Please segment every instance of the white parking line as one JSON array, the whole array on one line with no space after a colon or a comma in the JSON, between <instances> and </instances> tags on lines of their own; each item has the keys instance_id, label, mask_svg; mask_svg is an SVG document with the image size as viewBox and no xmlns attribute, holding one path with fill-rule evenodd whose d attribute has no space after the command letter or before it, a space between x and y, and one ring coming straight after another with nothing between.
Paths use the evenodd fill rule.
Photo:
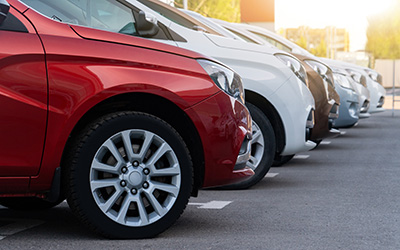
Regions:
<instances>
[{"instance_id":1,"label":"white parking line","mask_svg":"<svg viewBox=\"0 0 400 250\"><path fill-rule=\"evenodd\" d=\"M26 230L40 225L44 223L44 221L38 220L17 219L9 219L6 221L9 221L14 222L0 227L0 240L2 240L8 236L21 232Z\"/></svg>"},{"instance_id":2,"label":"white parking line","mask_svg":"<svg viewBox=\"0 0 400 250\"><path fill-rule=\"evenodd\" d=\"M233 202L231 201L209 201L211 202L203 203L188 203L188 205L198 206L199 209L223 209L223 208Z\"/></svg>"},{"instance_id":3,"label":"white parking line","mask_svg":"<svg viewBox=\"0 0 400 250\"><path fill-rule=\"evenodd\" d=\"M310 157L310 155L296 155L292 158L295 159L306 159Z\"/></svg>"},{"instance_id":4,"label":"white parking line","mask_svg":"<svg viewBox=\"0 0 400 250\"><path fill-rule=\"evenodd\" d=\"M342 135L344 135L348 132L344 131L341 131L340 134Z\"/></svg>"},{"instance_id":5,"label":"white parking line","mask_svg":"<svg viewBox=\"0 0 400 250\"><path fill-rule=\"evenodd\" d=\"M266 178L272 178L276 177L279 173L267 173L265 177Z\"/></svg>"},{"instance_id":6,"label":"white parking line","mask_svg":"<svg viewBox=\"0 0 400 250\"><path fill-rule=\"evenodd\" d=\"M320 144L323 145L327 145L331 144L331 141L321 141Z\"/></svg>"}]
</instances>

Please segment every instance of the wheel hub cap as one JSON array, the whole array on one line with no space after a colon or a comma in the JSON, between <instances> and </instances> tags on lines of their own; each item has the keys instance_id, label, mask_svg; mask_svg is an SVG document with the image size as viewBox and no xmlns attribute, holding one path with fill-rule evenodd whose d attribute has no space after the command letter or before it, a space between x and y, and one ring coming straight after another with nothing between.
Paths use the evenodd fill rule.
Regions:
<instances>
[{"instance_id":1,"label":"wheel hub cap","mask_svg":"<svg viewBox=\"0 0 400 250\"><path fill-rule=\"evenodd\" d=\"M128 177L128 182L131 186L136 187L142 185L142 184L144 180L143 176L140 172L135 170L136 171L131 172Z\"/></svg>"},{"instance_id":2,"label":"wheel hub cap","mask_svg":"<svg viewBox=\"0 0 400 250\"><path fill-rule=\"evenodd\" d=\"M168 143L161 137L149 131L138 129L132 129L119 132L108 139L101 145L93 159L90 172L90 185L94 200L104 214L117 223L131 227L139 227L151 224L162 218L173 206L180 192L181 180L181 172L178 159L175 153Z\"/></svg>"}]
</instances>

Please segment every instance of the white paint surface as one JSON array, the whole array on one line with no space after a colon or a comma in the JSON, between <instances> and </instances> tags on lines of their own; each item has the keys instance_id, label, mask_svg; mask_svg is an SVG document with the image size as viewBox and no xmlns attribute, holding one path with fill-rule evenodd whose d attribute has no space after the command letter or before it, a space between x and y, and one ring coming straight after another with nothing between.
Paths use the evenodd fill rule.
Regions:
<instances>
[{"instance_id":1,"label":"white paint surface","mask_svg":"<svg viewBox=\"0 0 400 250\"><path fill-rule=\"evenodd\" d=\"M223 209L223 208L233 202L231 201L209 201L211 202L203 203L188 203L188 205L198 206L199 209Z\"/></svg>"},{"instance_id":2,"label":"white paint surface","mask_svg":"<svg viewBox=\"0 0 400 250\"><path fill-rule=\"evenodd\" d=\"M331 144L331 141L321 141L321 143L319 144L323 145L327 145Z\"/></svg>"},{"instance_id":3,"label":"white paint surface","mask_svg":"<svg viewBox=\"0 0 400 250\"><path fill-rule=\"evenodd\" d=\"M306 159L310 157L310 155L296 155L292 158L295 159Z\"/></svg>"},{"instance_id":4,"label":"white paint surface","mask_svg":"<svg viewBox=\"0 0 400 250\"><path fill-rule=\"evenodd\" d=\"M279 173L267 173L265 177L266 178L272 178L276 177Z\"/></svg>"}]
</instances>

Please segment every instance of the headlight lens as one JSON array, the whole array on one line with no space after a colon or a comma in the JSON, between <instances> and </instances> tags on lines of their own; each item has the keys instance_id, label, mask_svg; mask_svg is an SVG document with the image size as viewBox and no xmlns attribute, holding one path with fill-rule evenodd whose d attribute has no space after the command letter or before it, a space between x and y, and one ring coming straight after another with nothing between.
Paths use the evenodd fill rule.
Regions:
<instances>
[{"instance_id":1,"label":"headlight lens","mask_svg":"<svg viewBox=\"0 0 400 250\"><path fill-rule=\"evenodd\" d=\"M358 83L364 86L365 87L367 87L367 80L365 76L358 72L354 71L350 69L347 69L347 72L349 72L353 80Z\"/></svg>"},{"instance_id":2,"label":"headlight lens","mask_svg":"<svg viewBox=\"0 0 400 250\"><path fill-rule=\"evenodd\" d=\"M379 73L372 71L367 71L368 75L372 80L381 84L382 84L382 75L379 74Z\"/></svg>"},{"instance_id":3,"label":"headlight lens","mask_svg":"<svg viewBox=\"0 0 400 250\"><path fill-rule=\"evenodd\" d=\"M297 77L301 80L306 84L307 84L307 74L305 69L298 60L288 55L284 54L275 54L275 56L291 69Z\"/></svg>"},{"instance_id":4,"label":"headlight lens","mask_svg":"<svg viewBox=\"0 0 400 250\"><path fill-rule=\"evenodd\" d=\"M335 86L333 84L334 82L332 70L329 67L322 63L318 61L312 60L305 60L305 62L319 74L322 78L324 80L330 84L331 86Z\"/></svg>"},{"instance_id":5,"label":"headlight lens","mask_svg":"<svg viewBox=\"0 0 400 250\"><path fill-rule=\"evenodd\" d=\"M351 83L347 78L347 77L341 74L334 73L333 75L334 81L338 83L338 84L344 88L345 88L349 89L354 90L354 89Z\"/></svg>"},{"instance_id":6,"label":"headlight lens","mask_svg":"<svg viewBox=\"0 0 400 250\"><path fill-rule=\"evenodd\" d=\"M231 96L235 98L243 104L245 103L244 89L243 87L242 80L240 76L230 69L226 67L208 60L200 59L199 58L198 62L209 75L216 85L224 91Z\"/></svg>"}]
</instances>

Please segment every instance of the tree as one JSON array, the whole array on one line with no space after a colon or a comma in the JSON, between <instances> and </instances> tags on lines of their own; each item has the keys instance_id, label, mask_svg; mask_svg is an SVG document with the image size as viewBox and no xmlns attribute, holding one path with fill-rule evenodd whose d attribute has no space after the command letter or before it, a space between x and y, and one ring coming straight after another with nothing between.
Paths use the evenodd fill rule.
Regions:
<instances>
[{"instance_id":1,"label":"tree","mask_svg":"<svg viewBox=\"0 0 400 250\"><path fill-rule=\"evenodd\" d=\"M309 51L313 54L318 57L327 57L327 47L326 43L324 39L321 39L319 45L315 48L313 48Z\"/></svg>"},{"instance_id":2,"label":"tree","mask_svg":"<svg viewBox=\"0 0 400 250\"><path fill-rule=\"evenodd\" d=\"M399 17L400 9L400 0L396 0L394 4L391 9L386 10L381 13L374 15L368 17L368 21L366 50L367 51L373 54L376 59L400 59L400 15Z\"/></svg>"},{"instance_id":3,"label":"tree","mask_svg":"<svg viewBox=\"0 0 400 250\"><path fill-rule=\"evenodd\" d=\"M240 0L188 0L188 9L199 13L205 16L224 20L230 22L240 22ZM183 8L183 0L174 0L175 7Z\"/></svg>"},{"instance_id":4,"label":"tree","mask_svg":"<svg viewBox=\"0 0 400 250\"><path fill-rule=\"evenodd\" d=\"M308 50L307 45L308 43L306 38L302 35L300 37L296 42L296 44L305 49Z\"/></svg>"}]
</instances>

